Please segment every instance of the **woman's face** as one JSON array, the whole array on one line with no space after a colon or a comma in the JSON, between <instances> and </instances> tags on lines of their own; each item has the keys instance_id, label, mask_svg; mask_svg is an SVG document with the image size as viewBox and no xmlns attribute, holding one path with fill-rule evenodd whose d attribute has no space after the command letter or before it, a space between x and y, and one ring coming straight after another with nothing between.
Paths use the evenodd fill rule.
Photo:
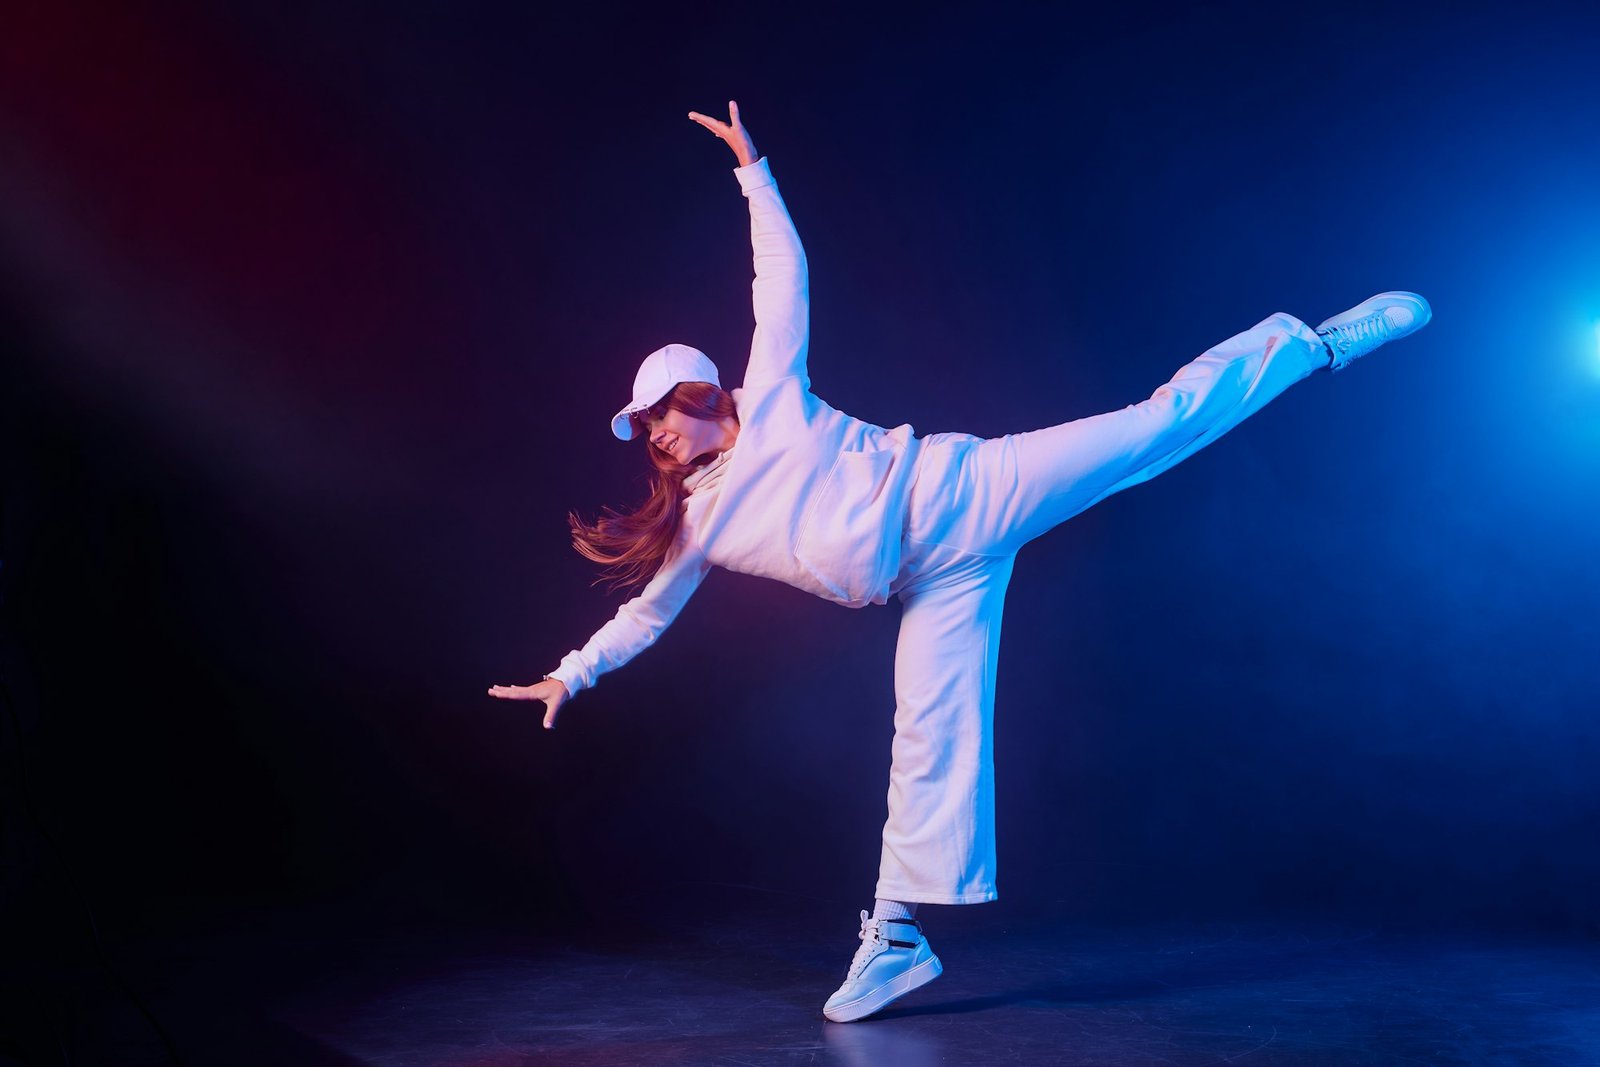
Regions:
<instances>
[{"instance_id":1,"label":"woman's face","mask_svg":"<svg viewBox=\"0 0 1600 1067\"><path fill-rule=\"evenodd\" d=\"M652 445L664 452L679 464L688 464L694 459L707 453L724 451L733 445L732 435L722 422L701 419L679 411L658 406L649 410L641 417Z\"/></svg>"}]
</instances>

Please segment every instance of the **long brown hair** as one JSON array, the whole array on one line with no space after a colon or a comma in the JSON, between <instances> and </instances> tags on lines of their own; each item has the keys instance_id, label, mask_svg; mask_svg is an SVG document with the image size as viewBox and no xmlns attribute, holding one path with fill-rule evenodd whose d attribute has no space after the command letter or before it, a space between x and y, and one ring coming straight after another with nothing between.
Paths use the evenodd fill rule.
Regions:
<instances>
[{"instance_id":1,"label":"long brown hair","mask_svg":"<svg viewBox=\"0 0 1600 1067\"><path fill-rule=\"evenodd\" d=\"M642 585L654 575L672 548L682 523L683 503L688 494L683 485L685 478L700 468L695 464L681 464L650 442L646 434L646 449L653 468L649 497L637 508L626 512L607 507L594 523L587 523L575 512L569 513L573 547L586 558L605 566L600 579L615 589ZM684 382L676 386L646 414L674 410L710 422L737 415L732 396L717 386L703 382ZM636 433L643 430L644 416L635 416Z\"/></svg>"}]
</instances>

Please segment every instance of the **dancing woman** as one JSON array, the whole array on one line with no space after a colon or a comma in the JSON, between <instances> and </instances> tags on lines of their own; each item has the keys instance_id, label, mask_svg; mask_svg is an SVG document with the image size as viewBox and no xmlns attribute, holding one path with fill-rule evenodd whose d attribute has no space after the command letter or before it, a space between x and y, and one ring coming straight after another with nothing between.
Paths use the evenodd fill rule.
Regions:
<instances>
[{"instance_id":1,"label":"dancing woman","mask_svg":"<svg viewBox=\"0 0 1600 1067\"><path fill-rule=\"evenodd\" d=\"M887 431L833 409L809 390L807 265L801 243L769 170L730 100L728 122L693 112L688 116L729 144L751 215L755 331L742 388L724 391L713 362L695 348L672 343L648 356L638 370L631 400L611 421L618 439L645 437L655 480L650 498L633 513L610 512L592 524L571 518L576 549L640 592L541 682L489 688L493 697L542 701L549 729L566 701L642 651L671 623L712 566L773 578L851 608L900 599L903 609L895 660L895 734L875 909L861 912L860 941L843 983L823 1007L830 1021L857 1021L938 976L942 969L915 917L918 904L972 904L996 895L992 741L993 700L1003 601L1015 555L1024 544L1117 491L1150 479L1212 442L1301 378L1351 361L1427 324L1428 303L1415 293L1384 292L1313 328L1288 314L1277 313L1199 356L1143 402L1109 413L991 440L952 432L917 438L908 424Z\"/></svg>"}]
</instances>

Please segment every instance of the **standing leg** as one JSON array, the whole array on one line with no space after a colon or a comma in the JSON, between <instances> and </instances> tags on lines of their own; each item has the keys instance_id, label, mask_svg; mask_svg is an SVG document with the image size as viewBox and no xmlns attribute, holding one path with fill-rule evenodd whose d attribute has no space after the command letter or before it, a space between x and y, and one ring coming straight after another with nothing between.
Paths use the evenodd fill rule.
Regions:
<instances>
[{"instance_id":1,"label":"standing leg","mask_svg":"<svg viewBox=\"0 0 1600 1067\"><path fill-rule=\"evenodd\" d=\"M921 545L916 577L899 591L903 612L896 657L896 710L888 813L876 896L882 901L958 904L991 900L996 896L992 728L994 689L1003 601L1012 566L1011 557L986 557L934 545ZM824 1004L824 1016L839 1023L864 1018L943 972L915 918L869 917L863 910L857 950L842 985Z\"/></svg>"},{"instance_id":2,"label":"standing leg","mask_svg":"<svg viewBox=\"0 0 1600 1067\"><path fill-rule=\"evenodd\" d=\"M903 607L895 663L896 712L887 816L876 896L883 899L938 904L964 904L993 900L996 895L992 734L995 684L1003 605L1014 559L945 552L948 562L926 578L900 591Z\"/></svg>"}]
</instances>

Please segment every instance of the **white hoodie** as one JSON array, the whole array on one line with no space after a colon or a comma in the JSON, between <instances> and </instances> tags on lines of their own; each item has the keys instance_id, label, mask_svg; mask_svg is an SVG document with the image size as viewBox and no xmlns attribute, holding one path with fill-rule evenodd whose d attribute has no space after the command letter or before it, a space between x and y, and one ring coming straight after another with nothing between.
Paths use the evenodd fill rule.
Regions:
<instances>
[{"instance_id":1,"label":"white hoodie","mask_svg":"<svg viewBox=\"0 0 1600 1067\"><path fill-rule=\"evenodd\" d=\"M653 643L677 615L712 566L772 578L852 608L886 601L898 568L909 493L920 445L908 424L888 431L836 411L811 393L806 369L809 335L808 283L805 253L764 158L734 172L750 205L755 276L752 288L756 324L744 386L732 391L740 423L736 447L684 482L690 489L677 542L653 579L581 648L568 654L552 674L573 696Z\"/></svg>"}]
</instances>

